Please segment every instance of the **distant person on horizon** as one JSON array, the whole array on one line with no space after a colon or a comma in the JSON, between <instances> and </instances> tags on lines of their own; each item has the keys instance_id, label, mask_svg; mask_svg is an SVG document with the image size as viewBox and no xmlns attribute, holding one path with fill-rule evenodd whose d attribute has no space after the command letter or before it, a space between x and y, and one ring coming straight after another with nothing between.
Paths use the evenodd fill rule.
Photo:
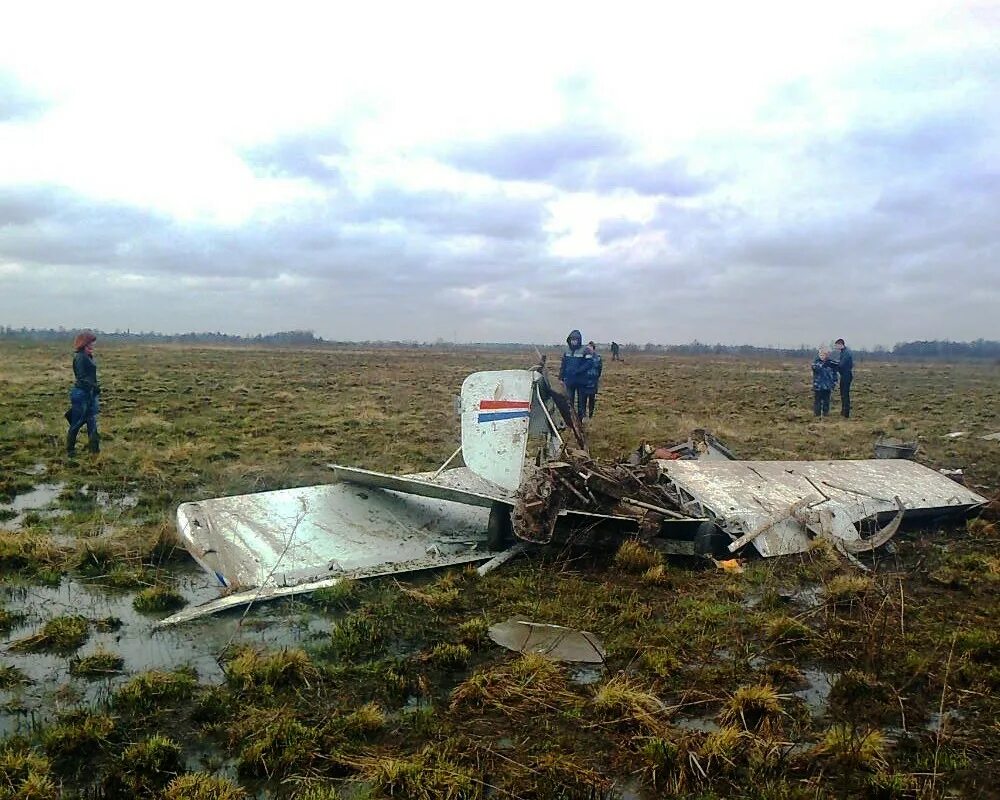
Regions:
<instances>
[{"instance_id":1,"label":"distant person on horizon","mask_svg":"<svg viewBox=\"0 0 1000 800\"><path fill-rule=\"evenodd\" d=\"M68 458L75 457L76 440L82 427L86 424L88 435L90 452L98 454L100 450L96 416L99 412L99 402L100 388L97 378L97 368L93 355L94 343L97 337L94 333L88 330L77 335L74 341L73 371L75 380L70 392L70 408L65 415L69 425L66 444Z\"/></svg>"},{"instance_id":2,"label":"distant person on horizon","mask_svg":"<svg viewBox=\"0 0 1000 800\"><path fill-rule=\"evenodd\" d=\"M851 351L846 345L843 338L838 338L835 342L835 347L839 352L839 356L835 363L840 379L841 413L844 418L850 418L851 404L850 392L853 379L853 355Z\"/></svg>"},{"instance_id":3,"label":"distant person on horizon","mask_svg":"<svg viewBox=\"0 0 1000 800\"><path fill-rule=\"evenodd\" d=\"M812 381L814 396L814 404L813 408L815 417L825 417L829 415L831 393L836 384L837 378L837 372L836 365L830 360L828 351L823 347L818 353L812 364Z\"/></svg>"},{"instance_id":4,"label":"distant person on horizon","mask_svg":"<svg viewBox=\"0 0 1000 800\"><path fill-rule=\"evenodd\" d=\"M584 391L584 405L587 417L593 418L596 402L596 396L599 389L599 384L602 372L602 358L597 352L596 344L591 340L585 349L585 353L589 354L591 358L590 365Z\"/></svg>"},{"instance_id":5,"label":"distant person on horizon","mask_svg":"<svg viewBox=\"0 0 1000 800\"><path fill-rule=\"evenodd\" d=\"M566 388L570 404L576 408L578 416L582 421L585 415L585 397L584 390L588 380L593 356L585 351L582 342L582 335L580 331L573 329L567 337L567 348L562 357L559 376Z\"/></svg>"},{"instance_id":6,"label":"distant person on horizon","mask_svg":"<svg viewBox=\"0 0 1000 800\"><path fill-rule=\"evenodd\" d=\"M611 352L612 356L612 361L620 361L620 345L616 342L612 341L610 345Z\"/></svg>"}]
</instances>

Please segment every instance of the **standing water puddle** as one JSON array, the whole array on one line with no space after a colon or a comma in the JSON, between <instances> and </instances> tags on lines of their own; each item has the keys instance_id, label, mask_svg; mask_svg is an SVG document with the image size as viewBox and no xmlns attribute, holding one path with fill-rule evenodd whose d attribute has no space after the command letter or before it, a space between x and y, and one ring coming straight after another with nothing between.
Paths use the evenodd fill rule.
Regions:
<instances>
[{"instance_id":1,"label":"standing water puddle","mask_svg":"<svg viewBox=\"0 0 1000 800\"><path fill-rule=\"evenodd\" d=\"M833 685L839 677L839 673L829 672L816 668L801 668L801 673L807 685L800 689L791 692L792 695L801 698L805 703L814 717L822 716L826 711L829 695Z\"/></svg>"},{"instance_id":2,"label":"standing water puddle","mask_svg":"<svg viewBox=\"0 0 1000 800\"><path fill-rule=\"evenodd\" d=\"M30 491L16 495L10 503L0 504L0 512L8 512L0 516L7 516L14 514L8 519L0 521L0 530L17 531L22 527L24 517L28 512L46 509L58 498L65 485L61 483L44 483L36 486Z\"/></svg>"},{"instance_id":3,"label":"standing water puddle","mask_svg":"<svg viewBox=\"0 0 1000 800\"><path fill-rule=\"evenodd\" d=\"M106 699L113 690L139 672L153 669L170 671L184 666L194 667L202 683L221 683L224 673L216 658L228 647L245 644L274 647L300 646L305 642L328 634L334 615L326 615L303 603L286 601L258 606L241 622L242 610L204 618L160 631L152 631L152 624L166 614L141 614L132 607L134 593L111 591L75 578L64 578L58 587L30 586L0 588L0 606L24 619L0 640L0 664L18 668L31 682L0 692L0 737L24 731L81 702L90 703ZM46 620L65 614L80 614L92 621L116 617L122 623L115 631L100 630L91 624L89 640L73 655L11 652L8 645L39 630ZM69 675L71 657L88 655L100 647L118 654L125 660L123 674L95 680ZM175 588L193 605L218 597L218 586L195 565L184 565L177 570Z\"/></svg>"}]
</instances>

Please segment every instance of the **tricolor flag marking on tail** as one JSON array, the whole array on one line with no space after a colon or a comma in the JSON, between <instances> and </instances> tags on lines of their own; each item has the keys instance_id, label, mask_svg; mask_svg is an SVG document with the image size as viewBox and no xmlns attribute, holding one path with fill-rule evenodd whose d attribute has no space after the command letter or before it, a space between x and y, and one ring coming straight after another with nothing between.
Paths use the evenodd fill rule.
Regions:
<instances>
[{"instance_id":1,"label":"tricolor flag marking on tail","mask_svg":"<svg viewBox=\"0 0 1000 800\"><path fill-rule=\"evenodd\" d=\"M479 413L476 421L480 423L499 421L513 419L530 417L530 401L500 400L485 400L479 400Z\"/></svg>"}]
</instances>

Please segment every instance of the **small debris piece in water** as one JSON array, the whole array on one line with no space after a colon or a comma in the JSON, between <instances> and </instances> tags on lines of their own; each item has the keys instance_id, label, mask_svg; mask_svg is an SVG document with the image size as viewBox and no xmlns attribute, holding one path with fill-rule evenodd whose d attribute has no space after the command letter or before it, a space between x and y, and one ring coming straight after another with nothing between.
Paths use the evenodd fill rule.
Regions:
<instances>
[{"instance_id":1,"label":"small debris piece in water","mask_svg":"<svg viewBox=\"0 0 1000 800\"><path fill-rule=\"evenodd\" d=\"M585 663L604 663L606 655L603 645L594 634L561 626L514 619L492 625L488 631L489 638L497 644L515 652L526 653L536 653L549 660Z\"/></svg>"},{"instance_id":2,"label":"small debris piece in water","mask_svg":"<svg viewBox=\"0 0 1000 800\"><path fill-rule=\"evenodd\" d=\"M966 435L967 432L963 431L954 431L956 432L951 432L944 435L944 438L949 438L954 439L959 438Z\"/></svg>"},{"instance_id":3,"label":"small debris piece in water","mask_svg":"<svg viewBox=\"0 0 1000 800\"><path fill-rule=\"evenodd\" d=\"M997 432L979 437L983 440L992 441L1000 441L1000 432Z\"/></svg>"}]
</instances>

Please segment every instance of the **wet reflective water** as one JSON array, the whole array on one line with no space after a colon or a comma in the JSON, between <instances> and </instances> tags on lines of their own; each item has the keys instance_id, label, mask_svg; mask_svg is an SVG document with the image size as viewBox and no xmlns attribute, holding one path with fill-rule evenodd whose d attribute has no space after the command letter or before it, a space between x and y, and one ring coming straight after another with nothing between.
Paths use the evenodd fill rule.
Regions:
<instances>
[{"instance_id":1,"label":"wet reflective water","mask_svg":"<svg viewBox=\"0 0 1000 800\"><path fill-rule=\"evenodd\" d=\"M9 612L25 615L20 624L0 639L0 663L20 669L31 682L0 693L0 736L25 730L78 703L104 700L112 690L135 674L149 669L170 670L185 666L194 667L202 682L217 683L224 677L218 658L227 646L249 644L275 647L296 646L327 635L335 615L323 613L301 602L289 600L258 606L244 619L241 610L202 619L178 627L154 632L151 625L165 614L141 614L132 607L134 592L117 592L72 578L64 578L58 587L30 586L0 588L0 603ZM54 616L79 613L93 622L116 617L122 624L114 630L101 630L92 623L88 641L73 655L9 652L10 643L33 633ZM125 660L124 674L93 680L68 674L71 657L88 655L100 647L118 654ZM192 604L202 603L219 596L216 584L195 565L176 566L176 588Z\"/></svg>"}]
</instances>

